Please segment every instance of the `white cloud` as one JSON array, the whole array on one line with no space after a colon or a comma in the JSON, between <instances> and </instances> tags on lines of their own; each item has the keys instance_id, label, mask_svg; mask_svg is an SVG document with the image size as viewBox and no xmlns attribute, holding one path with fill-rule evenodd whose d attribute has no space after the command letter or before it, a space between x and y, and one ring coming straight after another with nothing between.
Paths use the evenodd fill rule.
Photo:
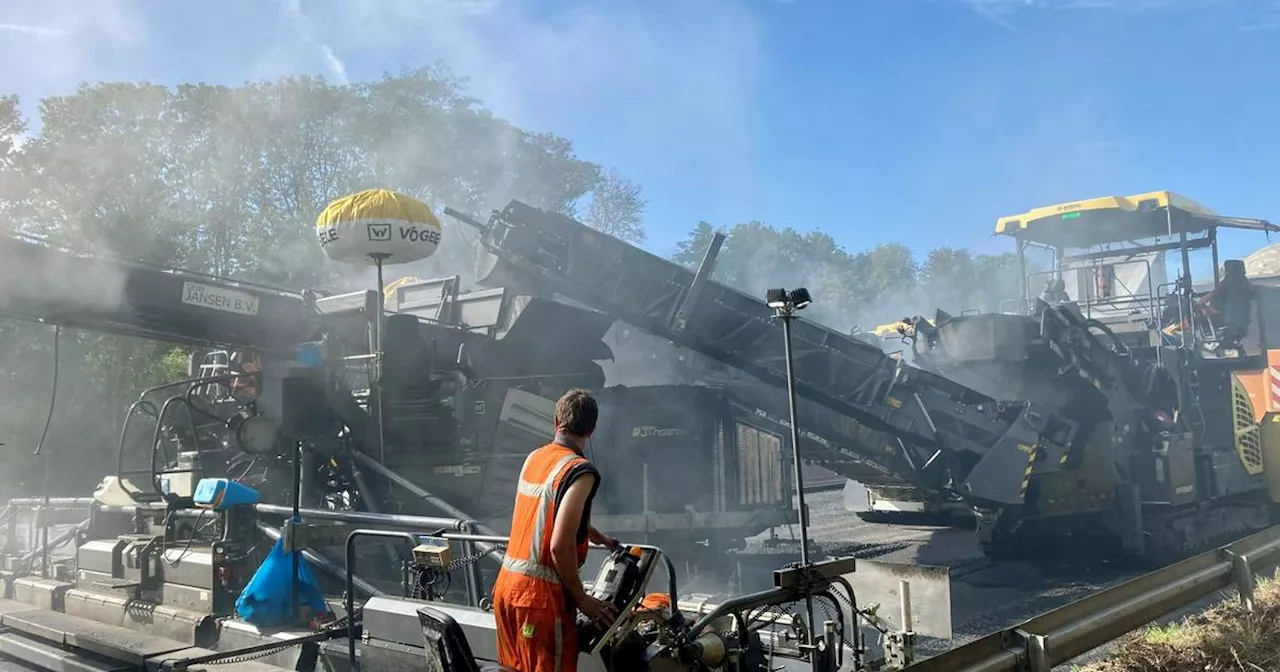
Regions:
<instances>
[{"instance_id":1,"label":"white cloud","mask_svg":"<svg viewBox=\"0 0 1280 672\"><path fill-rule=\"evenodd\" d=\"M147 25L142 12L133 0L0 0L0 62L6 65L0 69L0 91L9 92L37 91L43 93L64 90L78 82L108 75L100 58L104 54L138 50L146 44Z\"/></svg>"},{"instance_id":2,"label":"white cloud","mask_svg":"<svg viewBox=\"0 0 1280 672\"><path fill-rule=\"evenodd\" d=\"M691 189L710 190L709 201L753 194L753 112L765 64L764 23L747 0L650 0L634 3L522 0L280 0L268 4L248 0L234 4L248 21L270 27L266 40L247 44L231 34L220 42L237 57L213 77L229 83L319 70L336 84L439 61L470 81L470 91L498 114L524 127L571 135L585 157L618 167L623 174L687 175ZM39 96L68 92L80 81L150 78L167 82L185 75L165 69L166 55L147 41L148 18L155 33L211 30L195 8L178 21L149 12L141 0L0 0L0 62L22 65L0 69L0 91L20 93L29 103ZM219 52L210 52L210 63L221 61ZM607 136L598 132L607 118Z\"/></svg>"},{"instance_id":3,"label":"white cloud","mask_svg":"<svg viewBox=\"0 0 1280 672\"><path fill-rule=\"evenodd\" d=\"M508 0L329 0L325 14L331 18L325 38L347 50L417 55L416 63L443 61L458 75L469 77L471 91L497 113L525 127L563 132L609 120L611 156L591 156L605 164L625 160L682 174L704 178L698 185L728 194L754 194L745 177L751 172L752 114L764 65L764 27L760 16L737 0L706 2L668 0L622 3L565 0L554 3ZM619 166L625 175L637 172L625 164Z\"/></svg>"},{"instance_id":4,"label":"white cloud","mask_svg":"<svg viewBox=\"0 0 1280 672\"><path fill-rule=\"evenodd\" d=\"M1064 11L1103 10L1132 13L1197 11L1235 3L1239 0L956 0L984 17L1007 28L1012 28L1009 19L1016 14L1028 11Z\"/></svg>"},{"instance_id":5,"label":"white cloud","mask_svg":"<svg viewBox=\"0 0 1280 672\"><path fill-rule=\"evenodd\" d=\"M316 38L315 19L304 11L299 0L281 0L282 14L287 24L295 34L291 43L273 45L255 68L254 77L269 77L282 74L295 74L304 68L303 64L319 58L323 63L330 79L341 86L349 83L346 64L337 54L331 45Z\"/></svg>"},{"instance_id":6,"label":"white cloud","mask_svg":"<svg viewBox=\"0 0 1280 672\"><path fill-rule=\"evenodd\" d=\"M336 55L330 46L326 44L320 44L319 47L329 71L336 81L341 84L347 84L349 81L346 70L345 63L340 59Z\"/></svg>"},{"instance_id":7,"label":"white cloud","mask_svg":"<svg viewBox=\"0 0 1280 672\"><path fill-rule=\"evenodd\" d=\"M14 33L31 36L39 38L52 38L63 37L69 34L67 30L56 28L50 28L48 27L5 23L0 25L0 32Z\"/></svg>"},{"instance_id":8,"label":"white cloud","mask_svg":"<svg viewBox=\"0 0 1280 672\"><path fill-rule=\"evenodd\" d=\"M962 3L981 10L996 13L1010 13L1022 10L1080 10L1099 9L1120 10L1132 12L1167 11L1183 11L1201 9L1231 3L1235 0L960 0Z\"/></svg>"},{"instance_id":9,"label":"white cloud","mask_svg":"<svg viewBox=\"0 0 1280 672\"><path fill-rule=\"evenodd\" d=\"M1280 30L1280 0L1271 0L1271 2L1263 3L1261 10L1260 15L1257 19L1242 27L1242 30L1249 31L1265 31Z\"/></svg>"}]
</instances>

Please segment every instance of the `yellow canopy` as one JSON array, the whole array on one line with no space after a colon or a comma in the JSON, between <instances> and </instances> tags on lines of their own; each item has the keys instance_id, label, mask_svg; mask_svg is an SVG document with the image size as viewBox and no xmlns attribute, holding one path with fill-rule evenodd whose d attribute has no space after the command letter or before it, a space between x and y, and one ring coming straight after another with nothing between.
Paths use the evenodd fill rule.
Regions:
<instances>
[{"instance_id":1,"label":"yellow canopy","mask_svg":"<svg viewBox=\"0 0 1280 672\"><path fill-rule=\"evenodd\" d=\"M404 285L421 282L421 279L415 276L405 276L385 285L384 292L385 301L391 301L398 289Z\"/></svg>"},{"instance_id":2,"label":"yellow canopy","mask_svg":"<svg viewBox=\"0 0 1280 672\"><path fill-rule=\"evenodd\" d=\"M1197 236L1215 228L1225 228L1264 231L1276 231L1280 229L1264 220L1222 216L1197 202L1171 191L1156 191L1128 196L1107 196L1036 208L1024 213L998 218L995 229L996 235L1009 235L1024 241L1042 244L1057 248L1084 248L1107 244L1129 244L1139 241L1179 235Z\"/></svg>"},{"instance_id":3,"label":"yellow canopy","mask_svg":"<svg viewBox=\"0 0 1280 672\"><path fill-rule=\"evenodd\" d=\"M1136 214L1170 208L1202 217L1215 217L1217 213L1190 199L1170 191L1158 191L1128 196L1108 196L1036 208L1024 213L999 218L996 225L996 235L1014 235L1045 221L1060 222L1063 214L1099 211L1111 211Z\"/></svg>"},{"instance_id":4,"label":"yellow canopy","mask_svg":"<svg viewBox=\"0 0 1280 672\"><path fill-rule=\"evenodd\" d=\"M316 221L317 237L327 256L336 261L359 263L405 263L426 258L433 254L441 242L442 228L439 220L427 204L408 196L386 189L369 189L334 200L321 212Z\"/></svg>"}]
</instances>

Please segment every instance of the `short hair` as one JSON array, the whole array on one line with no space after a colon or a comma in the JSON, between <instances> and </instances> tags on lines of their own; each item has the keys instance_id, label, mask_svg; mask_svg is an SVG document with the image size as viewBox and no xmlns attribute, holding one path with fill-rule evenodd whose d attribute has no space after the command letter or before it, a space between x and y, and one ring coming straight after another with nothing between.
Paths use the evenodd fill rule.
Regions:
<instances>
[{"instance_id":1,"label":"short hair","mask_svg":"<svg viewBox=\"0 0 1280 672\"><path fill-rule=\"evenodd\" d=\"M557 430L569 434L580 436L588 436L595 430L598 418L598 406L596 401L586 389L576 388L568 391L560 397L556 403L554 417Z\"/></svg>"}]
</instances>

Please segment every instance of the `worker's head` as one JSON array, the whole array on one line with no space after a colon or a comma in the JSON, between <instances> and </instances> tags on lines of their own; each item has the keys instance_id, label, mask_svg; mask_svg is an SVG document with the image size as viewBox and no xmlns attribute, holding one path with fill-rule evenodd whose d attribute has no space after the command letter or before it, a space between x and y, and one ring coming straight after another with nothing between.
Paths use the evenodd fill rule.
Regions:
<instances>
[{"instance_id":1,"label":"worker's head","mask_svg":"<svg viewBox=\"0 0 1280 672\"><path fill-rule=\"evenodd\" d=\"M587 438L594 432L598 418L598 406L596 400L584 389L576 388L568 391L560 397L555 406L555 428L557 432L566 435Z\"/></svg>"}]
</instances>

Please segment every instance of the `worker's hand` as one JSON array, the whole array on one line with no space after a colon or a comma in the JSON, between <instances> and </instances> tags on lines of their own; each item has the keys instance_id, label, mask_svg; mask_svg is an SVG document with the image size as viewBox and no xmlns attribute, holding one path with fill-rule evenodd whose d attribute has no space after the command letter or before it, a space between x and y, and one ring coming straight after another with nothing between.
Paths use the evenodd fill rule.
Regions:
<instances>
[{"instance_id":1,"label":"worker's hand","mask_svg":"<svg viewBox=\"0 0 1280 672\"><path fill-rule=\"evenodd\" d=\"M616 553L622 550L622 546L618 539L612 537L592 527L590 530L591 541L597 544L608 548L611 552Z\"/></svg>"},{"instance_id":2,"label":"worker's hand","mask_svg":"<svg viewBox=\"0 0 1280 672\"><path fill-rule=\"evenodd\" d=\"M584 599L579 605L579 610L590 619L604 627L609 627L617 620L617 609L611 604L598 599L589 595L584 595Z\"/></svg>"}]
</instances>

